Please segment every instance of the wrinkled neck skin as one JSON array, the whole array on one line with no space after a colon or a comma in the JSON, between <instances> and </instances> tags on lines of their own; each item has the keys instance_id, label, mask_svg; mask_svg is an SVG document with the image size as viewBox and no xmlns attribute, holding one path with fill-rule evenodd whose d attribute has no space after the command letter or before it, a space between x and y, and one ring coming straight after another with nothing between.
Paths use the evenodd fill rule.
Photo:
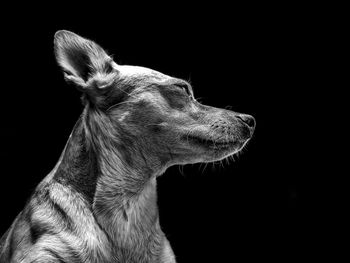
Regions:
<instances>
[{"instance_id":1,"label":"wrinkled neck skin","mask_svg":"<svg viewBox=\"0 0 350 263\"><path fill-rule=\"evenodd\" d=\"M89 201L95 218L113 245L119 251L125 250L126 255L131 248L134 254L140 252L140 257L144 253L160 254L164 235L161 231L159 225L156 189L156 177L166 170L166 165L156 158L149 152L143 152L144 146L136 144L139 140L124 132L121 127L116 127L107 116L100 112L86 107L75 127L64 151L62 159L65 166L64 171L70 171L72 181L76 181L75 185Z\"/></svg>"}]
</instances>

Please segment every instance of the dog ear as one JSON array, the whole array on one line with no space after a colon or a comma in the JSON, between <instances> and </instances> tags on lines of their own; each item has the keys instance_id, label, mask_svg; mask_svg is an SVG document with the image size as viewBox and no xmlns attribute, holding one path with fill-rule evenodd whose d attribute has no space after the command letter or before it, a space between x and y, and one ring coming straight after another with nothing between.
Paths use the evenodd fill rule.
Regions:
<instances>
[{"instance_id":1,"label":"dog ear","mask_svg":"<svg viewBox=\"0 0 350 263\"><path fill-rule=\"evenodd\" d=\"M96 92L96 89L103 89L111 85L114 81L117 75L117 70L112 66L117 64L113 60L99 45L92 41L84 38L72 32L64 30L56 31L54 38L54 48L57 62L62 68L65 73L66 80L70 81L77 85L81 89L88 92Z\"/></svg>"}]
</instances>

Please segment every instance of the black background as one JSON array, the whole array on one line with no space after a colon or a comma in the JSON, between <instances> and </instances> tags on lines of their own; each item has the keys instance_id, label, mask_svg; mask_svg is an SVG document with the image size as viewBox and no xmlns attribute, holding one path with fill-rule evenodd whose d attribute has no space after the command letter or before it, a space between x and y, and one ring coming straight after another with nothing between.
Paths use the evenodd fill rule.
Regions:
<instances>
[{"instance_id":1,"label":"black background","mask_svg":"<svg viewBox=\"0 0 350 263\"><path fill-rule=\"evenodd\" d=\"M65 6L50 8L58 11L59 16L50 15L52 11L20 14L12 10L9 20L3 22L2 76L1 99L1 188L0 197L1 203L0 234L5 231L22 208L35 187L54 166L82 109L79 92L64 82L62 73L56 63L53 52L53 36L56 31L62 29L70 30L97 42L109 52L119 64L136 65L148 67L164 73L191 81L196 96L202 103L253 115L258 123L254 137L235 161L223 165L186 165L181 169L176 166L169 169L158 181L159 204L161 225L171 244L179 262L222 262L243 258L247 261L253 258L282 260L296 258L303 252L310 252L310 244L324 236L317 231L318 224L315 214L319 215L322 198L311 199L307 192L311 184L317 183L310 167L304 164L311 161L308 155L312 146L304 144L309 136L308 128L314 123L303 110L320 86L322 75L320 68L326 56L320 56L325 44L322 32L327 29L326 16L320 17L310 15L311 8L304 12L302 7L296 11L283 6L277 11L271 6L253 6L242 9L226 6L217 7L207 6L205 10L182 7L178 9L171 5L153 13L140 9L138 13L133 9L117 9L113 6L88 9L68 22L68 16L75 13ZM101 11L102 18L94 15ZM303 147L303 154L298 151Z\"/></svg>"}]
</instances>

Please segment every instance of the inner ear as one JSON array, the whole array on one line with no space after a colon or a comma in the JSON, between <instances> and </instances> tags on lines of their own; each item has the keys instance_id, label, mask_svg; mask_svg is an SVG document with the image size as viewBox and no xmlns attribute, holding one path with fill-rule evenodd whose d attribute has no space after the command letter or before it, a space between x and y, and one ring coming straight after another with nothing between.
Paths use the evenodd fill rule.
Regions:
<instances>
[{"instance_id":1,"label":"inner ear","mask_svg":"<svg viewBox=\"0 0 350 263\"><path fill-rule=\"evenodd\" d=\"M99 79L98 83L104 83L103 78L111 79L110 74L114 71L113 60L99 45L94 42L69 31L61 30L56 33L54 42L56 59L57 59L58 63L66 74L66 79L73 82L79 86L85 88L87 84L97 77Z\"/></svg>"},{"instance_id":2,"label":"inner ear","mask_svg":"<svg viewBox=\"0 0 350 263\"><path fill-rule=\"evenodd\" d=\"M89 78L94 74L93 70L94 70L90 65L92 64L91 59L88 55L87 53L82 50L77 48L72 48L74 49L67 50L65 56L65 63L67 63L72 67L68 69L66 65L63 69L68 75L75 75L80 77L85 82L87 82Z\"/></svg>"}]
</instances>

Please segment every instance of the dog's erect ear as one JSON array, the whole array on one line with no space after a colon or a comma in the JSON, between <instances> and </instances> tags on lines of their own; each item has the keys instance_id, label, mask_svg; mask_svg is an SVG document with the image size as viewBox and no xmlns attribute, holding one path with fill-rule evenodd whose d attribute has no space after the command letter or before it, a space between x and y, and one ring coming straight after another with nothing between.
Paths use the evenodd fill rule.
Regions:
<instances>
[{"instance_id":1,"label":"dog's erect ear","mask_svg":"<svg viewBox=\"0 0 350 263\"><path fill-rule=\"evenodd\" d=\"M112 58L97 44L90 40L81 37L76 34L69 31L62 30L57 32L56 33L54 39L54 46L56 58L58 63L64 70L66 79L76 84L80 88L84 90L100 89L107 87L113 82L117 74L113 64L116 65Z\"/></svg>"}]
</instances>

